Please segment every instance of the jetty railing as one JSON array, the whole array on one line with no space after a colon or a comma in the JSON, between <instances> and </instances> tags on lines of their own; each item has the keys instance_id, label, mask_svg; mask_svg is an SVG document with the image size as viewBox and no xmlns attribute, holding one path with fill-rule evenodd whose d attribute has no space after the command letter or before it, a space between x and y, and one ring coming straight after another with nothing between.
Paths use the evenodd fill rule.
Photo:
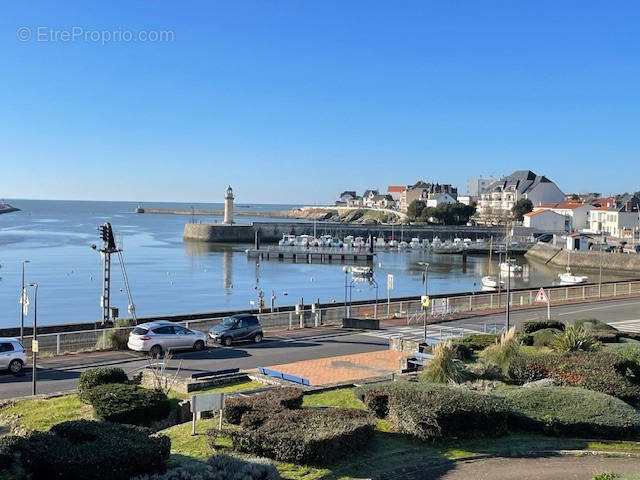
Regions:
<instances>
[{"instance_id":1,"label":"jetty railing","mask_svg":"<svg viewBox=\"0 0 640 480\"><path fill-rule=\"evenodd\" d=\"M285 330L324 326L341 326L344 317L371 318L376 316L383 321L401 322L407 325L421 323L414 319L424 312L420 299L414 299L388 302L384 300L356 305L345 305L341 303L322 308L307 308L296 311L266 312L257 314L264 329L268 331ZM68 353L126 348L127 338L133 326L101 329L42 334L38 334L39 352L46 355L58 355ZM469 313L491 313L506 306L507 298L506 292L479 292L471 294L440 296L431 299L430 305L427 309L427 323L435 324L462 317ZM587 300L606 299L636 296L640 296L640 280L595 284L545 287L552 306ZM538 288L510 292L511 308L525 307L534 305ZM222 320L225 316L212 314L210 318L175 322L189 328L205 332ZM29 348L31 344L31 335L25 335L25 347Z\"/></svg>"}]
</instances>

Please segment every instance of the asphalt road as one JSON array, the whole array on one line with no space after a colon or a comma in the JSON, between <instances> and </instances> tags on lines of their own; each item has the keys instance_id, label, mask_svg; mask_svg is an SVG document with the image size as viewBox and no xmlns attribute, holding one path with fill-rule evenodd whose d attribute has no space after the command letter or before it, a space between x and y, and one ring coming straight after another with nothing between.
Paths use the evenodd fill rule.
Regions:
<instances>
[{"instance_id":1,"label":"asphalt road","mask_svg":"<svg viewBox=\"0 0 640 480\"><path fill-rule=\"evenodd\" d=\"M176 354L174 364L182 358L181 376L198 372L234 368L245 369L311 359L388 349L388 336L399 333L420 336L423 330L420 325L406 326L391 326L379 331L361 332L331 328L307 329L265 338L261 344L239 344L229 348L213 347L202 352L188 352ZM81 370L100 365L116 364L130 373L147 365L148 361L145 356L131 352L97 352L89 354L71 355L44 360L38 370L38 393L48 393L74 389ZM551 307L551 317L567 322L582 318L596 318L611 324L622 330L640 331L640 299L631 298ZM504 313L472 317L429 326L429 336L435 336L440 327L462 327L480 332L484 331L485 326L504 325L506 317ZM29 368L20 375L0 374L0 399L29 395L31 391L31 372ZM546 318L546 307L511 312L511 325L519 325L525 321Z\"/></svg>"}]
</instances>

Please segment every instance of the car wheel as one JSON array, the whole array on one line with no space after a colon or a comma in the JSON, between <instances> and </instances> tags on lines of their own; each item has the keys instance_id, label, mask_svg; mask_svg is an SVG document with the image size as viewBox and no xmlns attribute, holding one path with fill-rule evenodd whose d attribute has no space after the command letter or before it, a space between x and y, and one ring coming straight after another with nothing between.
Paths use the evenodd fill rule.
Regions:
<instances>
[{"instance_id":1,"label":"car wheel","mask_svg":"<svg viewBox=\"0 0 640 480\"><path fill-rule=\"evenodd\" d=\"M256 343L260 343L263 338L263 334L261 333L256 333L254 337L254 342Z\"/></svg>"},{"instance_id":2,"label":"car wheel","mask_svg":"<svg viewBox=\"0 0 640 480\"><path fill-rule=\"evenodd\" d=\"M200 351L204 350L205 346L205 345L204 341L200 340L197 340L192 348L196 351Z\"/></svg>"},{"instance_id":3,"label":"car wheel","mask_svg":"<svg viewBox=\"0 0 640 480\"><path fill-rule=\"evenodd\" d=\"M22 361L15 359L17 360L12 360L9 364L9 371L14 374L18 373L22 370L23 366L23 365Z\"/></svg>"},{"instance_id":4,"label":"car wheel","mask_svg":"<svg viewBox=\"0 0 640 480\"><path fill-rule=\"evenodd\" d=\"M222 341L223 344L228 347L232 345L232 338L230 337L225 337Z\"/></svg>"},{"instance_id":5,"label":"car wheel","mask_svg":"<svg viewBox=\"0 0 640 480\"><path fill-rule=\"evenodd\" d=\"M149 352L152 358L159 358L163 356L163 350L161 346L159 345L154 345L150 350Z\"/></svg>"}]
</instances>

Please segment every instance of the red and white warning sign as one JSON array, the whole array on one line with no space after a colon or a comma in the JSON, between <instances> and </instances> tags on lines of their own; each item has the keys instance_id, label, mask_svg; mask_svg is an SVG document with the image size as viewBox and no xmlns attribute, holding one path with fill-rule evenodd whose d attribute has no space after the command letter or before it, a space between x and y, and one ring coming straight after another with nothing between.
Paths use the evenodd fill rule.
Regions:
<instances>
[{"instance_id":1,"label":"red and white warning sign","mask_svg":"<svg viewBox=\"0 0 640 480\"><path fill-rule=\"evenodd\" d=\"M535 302L540 303L548 303L549 301L547 294L544 288L540 288L535 298Z\"/></svg>"}]
</instances>

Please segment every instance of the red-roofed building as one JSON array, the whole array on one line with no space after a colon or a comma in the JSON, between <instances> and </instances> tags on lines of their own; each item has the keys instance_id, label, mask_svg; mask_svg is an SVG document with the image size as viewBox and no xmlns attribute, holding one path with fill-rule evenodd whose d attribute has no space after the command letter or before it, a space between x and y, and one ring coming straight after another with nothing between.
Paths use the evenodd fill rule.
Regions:
<instances>
[{"instance_id":1,"label":"red-roofed building","mask_svg":"<svg viewBox=\"0 0 640 480\"><path fill-rule=\"evenodd\" d=\"M534 207L534 211L541 210L549 210L565 217L565 231L574 231L583 230L589 228L589 211L595 208L592 204L584 204L576 202L564 202L562 203L542 204L542 205Z\"/></svg>"},{"instance_id":2,"label":"red-roofed building","mask_svg":"<svg viewBox=\"0 0 640 480\"><path fill-rule=\"evenodd\" d=\"M387 192L390 196L391 195L394 200L399 201L401 197L403 192L407 190L407 186L392 185L387 187Z\"/></svg>"}]
</instances>

